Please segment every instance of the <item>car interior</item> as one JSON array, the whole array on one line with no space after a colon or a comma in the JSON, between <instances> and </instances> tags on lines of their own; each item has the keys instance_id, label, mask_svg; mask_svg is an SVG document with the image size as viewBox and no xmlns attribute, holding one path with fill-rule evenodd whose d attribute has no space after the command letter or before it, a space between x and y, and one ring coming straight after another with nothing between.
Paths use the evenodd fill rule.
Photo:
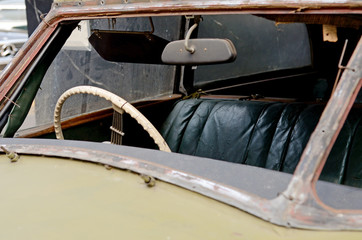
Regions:
<instances>
[{"instance_id":1,"label":"car interior","mask_svg":"<svg viewBox=\"0 0 362 240\"><path fill-rule=\"evenodd\" d=\"M346 66L361 36L360 20L350 16L319 16L303 18L303 16L243 15L220 15L185 16L91 20L82 25L77 21L62 23L54 34L54 39L32 67L23 77L29 79L25 88L28 94L20 94L17 103L27 105L23 109L13 108L9 116L18 116L26 122L9 119L3 131L4 137L56 138L52 122L54 109L59 96L71 87L89 85L105 89L127 100L145 116L160 133L172 152L249 165L289 173L293 173L328 100L333 93L342 71L338 66ZM107 142L154 149L158 149L154 141L144 129L129 115L113 109L111 104L95 96L81 94L70 98L64 103L62 113L64 139ZM358 97L344 125L323 169L320 180L362 188L362 124L361 99ZM86 31L85 51L78 46L69 47L66 41L73 31Z\"/></svg>"}]
</instances>

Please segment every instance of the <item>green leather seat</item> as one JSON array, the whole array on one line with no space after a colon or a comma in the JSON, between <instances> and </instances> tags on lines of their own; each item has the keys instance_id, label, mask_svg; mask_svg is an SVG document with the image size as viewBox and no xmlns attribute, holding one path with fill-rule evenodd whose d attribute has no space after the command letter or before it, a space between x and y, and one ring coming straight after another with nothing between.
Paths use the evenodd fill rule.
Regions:
<instances>
[{"instance_id":1,"label":"green leather seat","mask_svg":"<svg viewBox=\"0 0 362 240\"><path fill-rule=\"evenodd\" d=\"M210 158L271 169L291 173L295 170L301 155L316 125L325 105L318 104L286 103L251 101L194 99L177 102L161 129L161 133L173 152ZM362 127L360 123L362 116L360 109L353 109L333 148L321 175L321 179L333 182L362 187Z\"/></svg>"}]
</instances>

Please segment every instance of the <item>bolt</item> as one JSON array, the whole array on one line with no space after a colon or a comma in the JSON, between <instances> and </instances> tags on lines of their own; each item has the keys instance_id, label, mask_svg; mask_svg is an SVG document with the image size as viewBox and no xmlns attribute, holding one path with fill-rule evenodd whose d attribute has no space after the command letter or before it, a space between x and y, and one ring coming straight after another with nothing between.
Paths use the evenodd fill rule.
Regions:
<instances>
[{"instance_id":1,"label":"bolt","mask_svg":"<svg viewBox=\"0 0 362 240\"><path fill-rule=\"evenodd\" d=\"M144 181L148 187L152 187L155 186L156 182L154 178L150 176L145 175L141 175L141 177Z\"/></svg>"},{"instance_id":2,"label":"bolt","mask_svg":"<svg viewBox=\"0 0 362 240\"><path fill-rule=\"evenodd\" d=\"M12 151L8 151L4 146L0 146L1 149L5 152L7 157L9 158L11 162L17 162L19 158L19 155L16 153Z\"/></svg>"}]
</instances>

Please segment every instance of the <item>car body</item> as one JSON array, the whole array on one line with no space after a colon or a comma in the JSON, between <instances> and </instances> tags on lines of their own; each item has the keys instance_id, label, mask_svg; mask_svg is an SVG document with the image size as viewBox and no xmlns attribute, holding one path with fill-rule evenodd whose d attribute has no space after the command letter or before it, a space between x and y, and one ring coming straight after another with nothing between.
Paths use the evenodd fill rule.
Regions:
<instances>
[{"instance_id":1,"label":"car body","mask_svg":"<svg viewBox=\"0 0 362 240\"><path fill-rule=\"evenodd\" d=\"M362 57L361 22L362 1L313 1L117 1L57 1L33 34L2 73L0 80L0 121L3 137L0 141L4 153L1 163L2 188L6 189L2 212L6 211L2 223L9 230L2 233L7 239L30 235L38 239L59 236L70 238L126 237L131 238L242 238L301 239L308 238L329 239L333 238L360 239L362 226L361 181L362 118L359 94L362 77L361 65ZM48 138L63 138L62 127L66 140L52 140Z\"/></svg>"}]
</instances>

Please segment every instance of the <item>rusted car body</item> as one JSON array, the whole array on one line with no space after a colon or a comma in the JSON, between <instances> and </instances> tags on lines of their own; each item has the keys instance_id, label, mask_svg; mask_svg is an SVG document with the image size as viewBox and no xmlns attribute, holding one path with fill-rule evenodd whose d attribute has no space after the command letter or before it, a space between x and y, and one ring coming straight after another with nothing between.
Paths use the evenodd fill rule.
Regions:
<instances>
[{"instance_id":1,"label":"rusted car body","mask_svg":"<svg viewBox=\"0 0 362 240\"><path fill-rule=\"evenodd\" d=\"M335 194L332 186L318 180L325 164L351 109L359 107L354 107L362 82L362 41L361 37L362 9L362 1L315 0L311 1L173 1L111 0L67 1L55 0L51 10L43 19L37 29L2 73L0 80L0 125L3 130L4 138L0 141L9 158L13 159L14 152L20 155L40 155L75 159L98 163L142 174L147 184L154 180L173 184L213 199L259 218L283 232L279 237L284 238L300 236L307 232L320 238L343 238L361 238L362 216L360 203L361 190L353 187L337 185ZM74 29L81 20L107 19L110 30L92 29L93 33L89 40L94 48L101 47L94 38L105 39L108 33L118 33L124 38L127 31L114 29L112 25L117 25L117 19L148 17L156 18L165 17L182 17L181 25L186 26L185 34L195 20L195 15L206 18L198 24L207 23L207 15L250 15L273 20L276 25L294 22L323 27L321 38L337 37L337 33L333 33L333 29L348 29L346 35L354 39L353 49L337 53L339 64L332 72L337 72L337 84L333 89L316 126L305 147L293 175L280 175L280 182L272 186L266 183L270 173L260 171L258 177L265 176L263 190L271 188L279 194L269 198L260 193L251 193L253 186L263 186L251 179L244 186L236 187L231 183L243 177L239 176L232 180L222 180L231 169L241 171L246 179L261 170L245 168L249 175L242 170L245 165L201 159L172 153L160 153L155 150L129 150L112 144L102 149L102 143L87 146L86 142L80 143L21 139L25 137L42 137L55 131L52 127L39 127L22 132L18 130L29 110L36 93L23 91L31 88L29 82L41 81L34 88L38 89L46 70L40 69L50 60L45 57L50 48L60 51L55 46L64 44L65 40L56 43L58 34L70 35L71 31L61 33L60 26L72 25ZM197 69L177 59L185 67L175 68L172 91L160 96L142 97L133 101L139 109L150 107L147 117L153 119L158 117L151 106L170 101L173 105L183 95L202 95L202 91L191 94L187 80L186 68ZM64 121L63 128L75 127L109 116L113 113L101 110L102 112L90 113L85 117L78 116ZM227 83L223 85L213 82L202 85L207 93L217 92L221 88L243 87L252 84L248 81ZM117 56L111 55L118 50L112 47L112 50L99 51L99 55L114 62L123 62L140 63L131 56L121 57L122 51ZM75 89L72 93L66 92L62 103L56 107L55 114L59 118L62 104L72 94L92 92ZM241 94L230 93L217 96L210 96L213 100L223 98L242 98ZM208 174L208 160L213 169L225 167L224 172ZM136 53L142 57L141 63L153 63L148 54ZM91 68L84 76L95 85L102 86L90 74ZM127 102L121 102L119 106L109 96L116 111L123 112L117 108L124 108ZM292 68L305 70L317 60L313 59L306 66L302 64ZM342 196L338 204L325 203L327 199ZM167 142L174 151L164 134L160 134L167 140L155 141L161 149L169 150L160 146ZM146 19L146 31L142 26L136 35L149 35ZM204 64L205 58L201 60L190 59L190 65ZM265 81L274 75L262 75L261 82ZM284 92L277 101L287 101ZM130 52L135 51L135 45L129 44ZM187 167L180 167L175 161L181 165L183 158ZM347 64L344 59L344 53L350 56ZM242 58L243 53L238 51L236 58ZM59 131L59 124L55 128L56 134L60 136ZM134 72L133 76L137 82L138 73ZM180 81L184 84L185 89L180 88ZM147 124L142 126L146 129L152 128ZM149 27L156 28L151 20ZM289 232L298 229L294 236ZM207 155L198 155L202 157L214 158ZM330 26L332 33L324 28ZM75 65L69 56L68 61ZM18 108L26 109L19 113ZM102 91L94 90L96 95ZM180 34L180 40L186 36ZM178 39L171 38L170 43ZM19 139L6 138L15 136ZM138 112L134 118L139 119ZM219 19L211 18L215 22ZM204 47L205 52L209 49Z\"/></svg>"}]
</instances>

